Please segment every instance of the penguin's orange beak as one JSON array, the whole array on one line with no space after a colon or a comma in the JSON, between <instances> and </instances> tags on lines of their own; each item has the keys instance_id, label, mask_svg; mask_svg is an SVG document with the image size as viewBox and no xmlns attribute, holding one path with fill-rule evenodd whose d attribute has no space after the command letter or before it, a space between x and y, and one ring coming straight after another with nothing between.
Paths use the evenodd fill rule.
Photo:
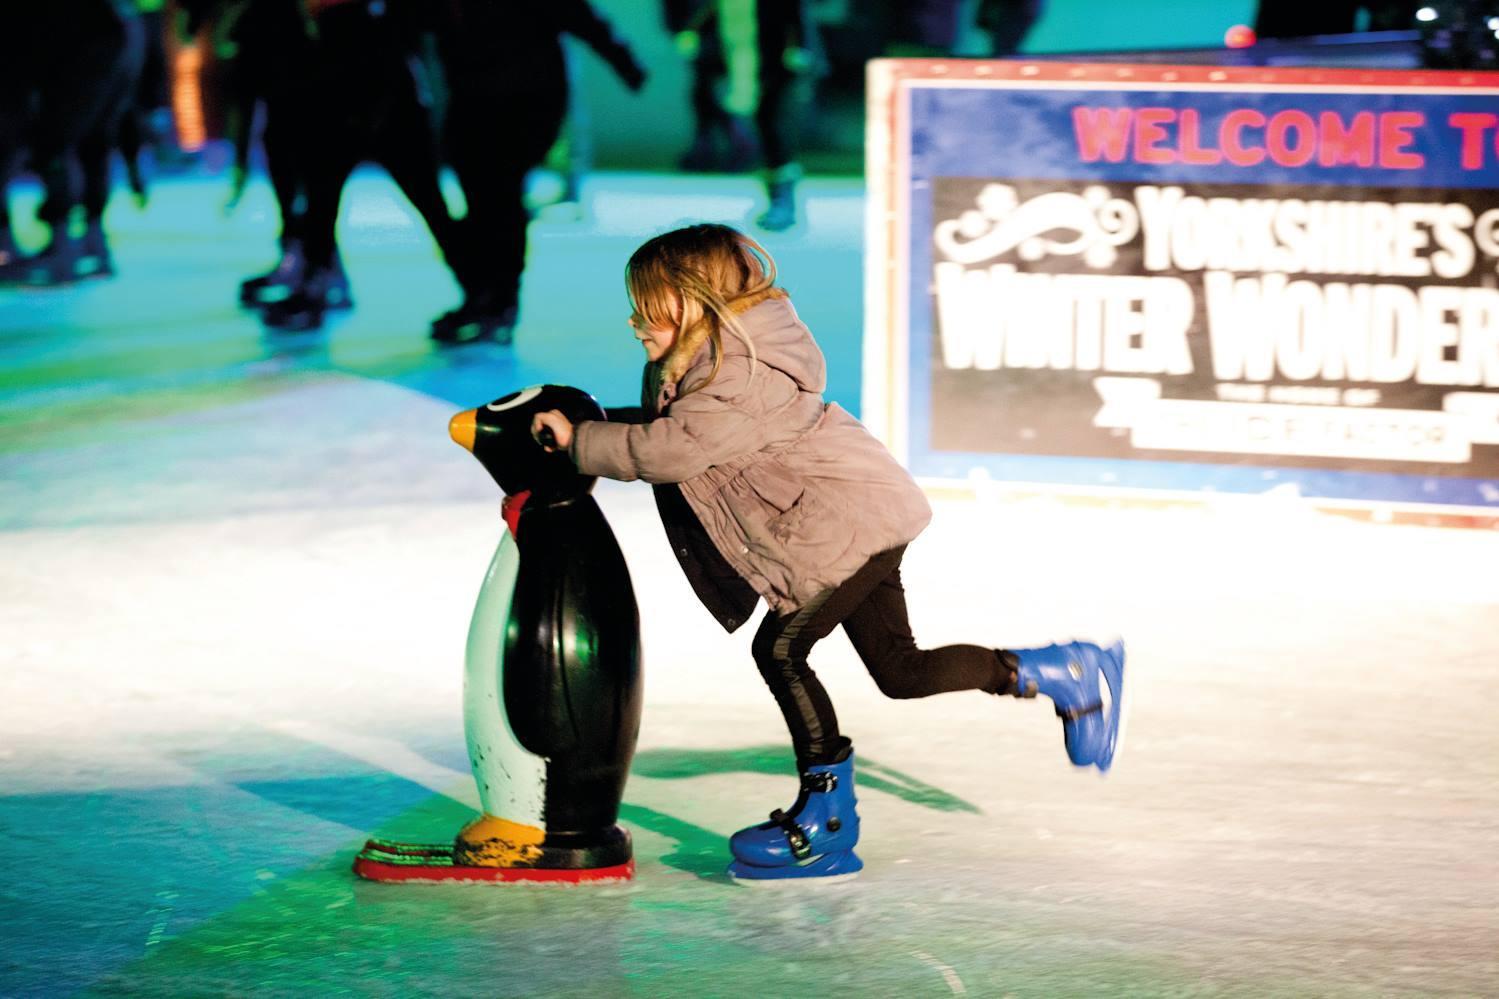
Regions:
<instances>
[{"instance_id":1,"label":"penguin's orange beak","mask_svg":"<svg viewBox=\"0 0 1499 999\"><path fill-rule=\"evenodd\" d=\"M452 417L449 423L449 433L453 441L472 453L474 446L476 434L476 410L471 409L459 413Z\"/></svg>"}]
</instances>

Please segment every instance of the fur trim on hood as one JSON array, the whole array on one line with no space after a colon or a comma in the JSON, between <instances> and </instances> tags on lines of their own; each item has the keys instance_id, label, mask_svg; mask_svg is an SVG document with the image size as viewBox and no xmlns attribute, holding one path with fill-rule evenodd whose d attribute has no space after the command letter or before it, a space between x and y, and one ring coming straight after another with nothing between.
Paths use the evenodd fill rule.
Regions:
<instances>
[{"instance_id":1,"label":"fur trim on hood","mask_svg":"<svg viewBox=\"0 0 1499 999\"><path fill-rule=\"evenodd\" d=\"M710 316L706 316L680 336L661 361L659 384L676 385L691 365L697 354L708 341L713 327ZM771 287L729 303L730 310L737 316L768 300L789 298L788 292L778 287Z\"/></svg>"}]
</instances>

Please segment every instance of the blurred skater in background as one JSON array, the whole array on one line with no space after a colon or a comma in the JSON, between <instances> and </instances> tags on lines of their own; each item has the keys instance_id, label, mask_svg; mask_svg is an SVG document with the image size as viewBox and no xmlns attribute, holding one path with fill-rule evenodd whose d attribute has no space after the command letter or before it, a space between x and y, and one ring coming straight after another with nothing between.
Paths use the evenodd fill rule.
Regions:
<instances>
[{"instance_id":1,"label":"blurred skater in background","mask_svg":"<svg viewBox=\"0 0 1499 999\"><path fill-rule=\"evenodd\" d=\"M722 41L718 28L718 0L663 0L663 20L678 53L689 65L691 80L689 92L692 132L689 146L678 161L679 168L689 172L744 172L754 168L759 158L758 144L749 118L728 113L723 104L723 88L727 72Z\"/></svg>"},{"instance_id":2,"label":"blurred skater in background","mask_svg":"<svg viewBox=\"0 0 1499 999\"><path fill-rule=\"evenodd\" d=\"M316 52L313 25L303 12L300 0L238 0L228 3L193 3L193 17L188 26L189 34L197 34L197 21L213 16L214 50L225 66L226 135L233 148L229 210L238 204L248 180L252 148L258 135L277 210L279 260L269 272L243 280L239 293L241 304L254 307L268 306L293 292L307 273L302 233L307 207L308 156L317 122L315 102L307 97L315 83ZM323 306L325 310L352 306L346 275L335 243Z\"/></svg>"},{"instance_id":3,"label":"blurred skater in background","mask_svg":"<svg viewBox=\"0 0 1499 999\"><path fill-rule=\"evenodd\" d=\"M265 306L263 317L268 326L285 330L305 330L320 327L327 309L349 304L334 233L344 187L354 168L367 159L383 166L424 221L446 263L463 282L463 247L439 185L439 155L431 82L420 52L431 14L422 0L303 0L310 18L308 30L315 42L309 71L297 93L287 98L303 103L289 124L302 155L294 158L305 206L294 227L303 255L301 278L285 298Z\"/></svg>"},{"instance_id":4,"label":"blurred skater in background","mask_svg":"<svg viewBox=\"0 0 1499 999\"><path fill-rule=\"evenodd\" d=\"M72 0L54 3L11 3L0 9L0 283L59 284L85 277L111 277L115 267L102 220L112 188L111 161L114 148L124 143L136 193L144 201L145 191L136 163L140 132L135 120L137 84L146 54L139 12L130 0ZM46 247L34 256L21 255L15 242L8 209L8 186L12 174L28 151L31 164L42 179L45 195L37 215L51 230Z\"/></svg>"},{"instance_id":5,"label":"blurred skater in background","mask_svg":"<svg viewBox=\"0 0 1499 999\"><path fill-rule=\"evenodd\" d=\"M464 297L460 306L433 322L431 337L445 344L490 338L508 344L517 323L530 217L525 201L525 180L557 140L568 109L570 84L561 35L572 34L604 59L629 89L639 92L647 75L628 45L586 0L553 0L543 3L514 3L507 0L454 0L437 36L450 96L445 129L445 151L461 186L467 208L460 227L465 264L458 274Z\"/></svg>"},{"instance_id":6,"label":"blurred skater in background","mask_svg":"<svg viewBox=\"0 0 1499 999\"><path fill-rule=\"evenodd\" d=\"M676 48L693 66L694 140L682 160L683 169L744 168L752 158L744 122L754 121L768 204L755 223L770 232L788 229L797 223L797 185L804 172L799 159L801 122L821 61L818 34L811 15L809 0L704 0L694 5L681 0L667 5L667 24L675 27Z\"/></svg>"}]
</instances>

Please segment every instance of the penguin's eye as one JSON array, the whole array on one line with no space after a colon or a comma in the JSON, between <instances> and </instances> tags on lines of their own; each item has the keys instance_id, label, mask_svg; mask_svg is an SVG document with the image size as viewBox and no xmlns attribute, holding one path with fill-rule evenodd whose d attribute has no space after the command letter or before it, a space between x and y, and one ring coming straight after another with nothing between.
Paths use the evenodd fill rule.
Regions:
<instances>
[{"instance_id":1,"label":"penguin's eye","mask_svg":"<svg viewBox=\"0 0 1499 999\"><path fill-rule=\"evenodd\" d=\"M503 397L486 405L487 410L497 412L508 410L524 404L535 398L541 393L543 386L535 385Z\"/></svg>"}]
</instances>

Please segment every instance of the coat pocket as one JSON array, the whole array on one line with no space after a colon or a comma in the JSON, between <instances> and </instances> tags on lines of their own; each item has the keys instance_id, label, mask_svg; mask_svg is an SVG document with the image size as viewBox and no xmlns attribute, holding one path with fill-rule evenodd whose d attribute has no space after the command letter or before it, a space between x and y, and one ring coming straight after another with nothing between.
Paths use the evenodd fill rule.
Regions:
<instances>
[{"instance_id":1,"label":"coat pocket","mask_svg":"<svg viewBox=\"0 0 1499 999\"><path fill-rule=\"evenodd\" d=\"M783 466L773 462L761 462L749 466L741 472L741 476L752 492L778 513L784 513L792 509L804 495L805 483Z\"/></svg>"},{"instance_id":2,"label":"coat pocket","mask_svg":"<svg viewBox=\"0 0 1499 999\"><path fill-rule=\"evenodd\" d=\"M753 464L740 471L722 490L720 498L737 529L737 533L745 553L784 567L788 560L787 544L795 536L798 526L808 513L804 482L779 463L766 461Z\"/></svg>"},{"instance_id":3,"label":"coat pocket","mask_svg":"<svg viewBox=\"0 0 1499 999\"><path fill-rule=\"evenodd\" d=\"M793 478L769 476L746 490L753 502L736 516L752 548L788 566L803 561L814 565L841 552L848 542L850 530L846 517L822 490L808 487L804 481Z\"/></svg>"}]
</instances>

